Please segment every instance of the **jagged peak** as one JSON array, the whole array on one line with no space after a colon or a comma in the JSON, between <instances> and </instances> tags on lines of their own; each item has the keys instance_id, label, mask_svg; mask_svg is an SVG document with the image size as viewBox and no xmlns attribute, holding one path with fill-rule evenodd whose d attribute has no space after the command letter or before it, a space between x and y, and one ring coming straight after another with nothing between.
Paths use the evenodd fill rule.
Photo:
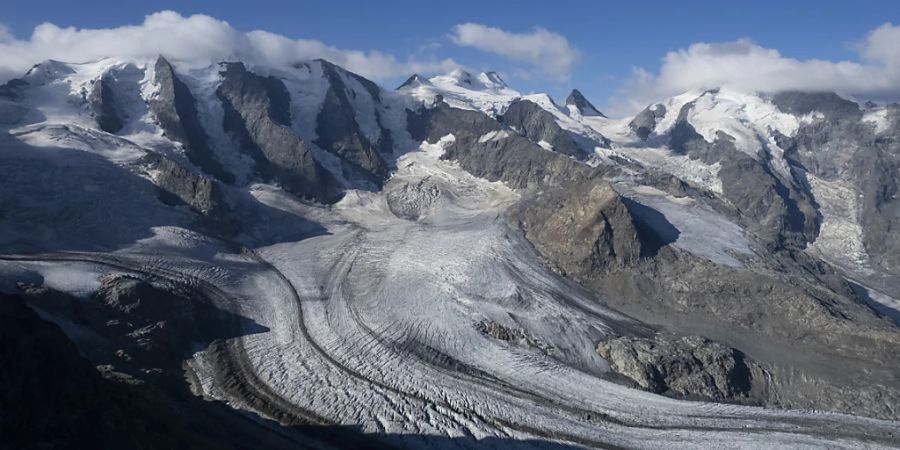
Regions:
<instances>
[{"instance_id":1,"label":"jagged peak","mask_svg":"<svg viewBox=\"0 0 900 450\"><path fill-rule=\"evenodd\" d=\"M570 107L570 109L574 108L583 116L589 117L593 116L606 117L603 113L598 110L578 89L573 89L567 98L565 104Z\"/></svg>"},{"instance_id":2,"label":"jagged peak","mask_svg":"<svg viewBox=\"0 0 900 450\"><path fill-rule=\"evenodd\" d=\"M341 66L321 58L313 60L321 65L323 74L331 83L335 83L334 76L339 76L346 80L354 80L358 83L370 94L373 99L380 100L381 90L380 86L368 79Z\"/></svg>"},{"instance_id":3,"label":"jagged peak","mask_svg":"<svg viewBox=\"0 0 900 450\"><path fill-rule=\"evenodd\" d=\"M479 79L486 84L492 84L500 88L506 88L509 86L507 84L497 72L489 71L479 74Z\"/></svg>"},{"instance_id":4,"label":"jagged peak","mask_svg":"<svg viewBox=\"0 0 900 450\"><path fill-rule=\"evenodd\" d=\"M429 85L431 84L428 79L425 78L416 73L411 76L399 86L398 85L397 90L408 89L416 88L423 85Z\"/></svg>"},{"instance_id":5,"label":"jagged peak","mask_svg":"<svg viewBox=\"0 0 900 450\"><path fill-rule=\"evenodd\" d=\"M448 83L471 89L475 87L474 82L476 81L469 72L460 68L457 68L446 74L437 76L432 78L431 81L439 80Z\"/></svg>"}]
</instances>

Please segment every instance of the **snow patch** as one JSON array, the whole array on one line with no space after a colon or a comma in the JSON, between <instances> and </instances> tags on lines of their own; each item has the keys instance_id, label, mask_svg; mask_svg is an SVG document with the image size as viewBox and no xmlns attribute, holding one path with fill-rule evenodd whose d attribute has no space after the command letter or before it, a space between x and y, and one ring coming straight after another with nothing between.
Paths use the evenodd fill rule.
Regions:
<instances>
[{"instance_id":1,"label":"snow patch","mask_svg":"<svg viewBox=\"0 0 900 450\"><path fill-rule=\"evenodd\" d=\"M734 138L734 144L737 149L757 159L762 149L776 147L772 132L778 132L786 136L792 136L800 126L796 116L780 112L774 104L757 95L747 94L724 89L714 93L709 92L697 98L688 115L688 121L706 141L712 143L717 139L717 132L722 131ZM783 153L779 148L777 153ZM778 159L782 159L780 154Z\"/></svg>"},{"instance_id":2,"label":"snow patch","mask_svg":"<svg viewBox=\"0 0 900 450\"><path fill-rule=\"evenodd\" d=\"M504 83L497 83L487 73L474 76L463 70L456 70L448 74L432 77L428 81L412 88L405 88L401 91L406 93L423 102L430 104L434 102L437 95L441 95L449 105L456 108L480 111L492 116L496 116L504 111L513 100L522 97L519 92L510 88Z\"/></svg>"},{"instance_id":3,"label":"snow patch","mask_svg":"<svg viewBox=\"0 0 900 450\"><path fill-rule=\"evenodd\" d=\"M491 131L479 137L478 142L483 143L493 141L498 141L509 137L509 133L505 130L497 130L495 131Z\"/></svg>"},{"instance_id":4,"label":"snow patch","mask_svg":"<svg viewBox=\"0 0 900 450\"><path fill-rule=\"evenodd\" d=\"M890 125L887 115L887 108L881 108L876 110L866 112L863 117L863 121L874 125L876 134L880 133L888 129Z\"/></svg>"},{"instance_id":5,"label":"snow patch","mask_svg":"<svg viewBox=\"0 0 900 450\"><path fill-rule=\"evenodd\" d=\"M615 146L611 149L596 148L596 153L602 158L613 158L618 157L633 161L650 169L657 169L675 176L698 187L722 195L722 183L718 176L721 164L708 165L699 160L693 159L685 155L673 154L668 148L650 147L621 147Z\"/></svg>"},{"instance_id":6,"label":"snow patch","mask_svg":"<svg viewBox=\"0 0 900 450\"><path fill-rule=\"evenodd\" d=\"M631 184L627 180L614 183L615 189L624 196L656 210L662 214L668 222L678 230L677 236L671 245L717 263L732 267L742 267L743 263L739 258L753 255L749 241L740 226L732 222L703 203L688 197L678 198L652 187Z\"/></svg>"}]
</instances>

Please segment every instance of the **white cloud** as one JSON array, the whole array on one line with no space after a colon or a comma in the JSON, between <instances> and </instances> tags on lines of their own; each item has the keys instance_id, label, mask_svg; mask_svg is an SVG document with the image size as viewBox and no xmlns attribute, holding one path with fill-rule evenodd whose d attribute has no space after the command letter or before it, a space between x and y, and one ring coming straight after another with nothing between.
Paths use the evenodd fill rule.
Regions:
<instances>
[{"instance_id":1,"label":"white cloud","mask_svg":"<svg viewBox=\"0 0 900 450\"><path fill-rule=\"evenodd\" d=\"M14 37L12 33L6 25L0 22L0 43L13 41Z\"/></svg>"},{"instance_id":2,"label":"white cloud","mask_svg":"<svg viewBox=\"0 0 900 450\"><path fill-rule=\"evenodd\" d=\"M16 40L0 26L0 80L22 75L32 65L50 59L72 62L86 62L108 57L151 58L161 54L172 60L207 64L229 59L236 59L250 63L277 66L289 64L305 59L324 58L364 76L378 80L406 76L414 72L444 72L460 66L451 59L409 59L402 62L392 55L376 51L365 51L338 49L315 40L293 39L263 31L243 32L235 29L226 22L206 15L183 16L173 11L162 11L147 16L141 25L102 29L61 28L51 23L44 23L36 27L29 40Z\"/></svg>"},{"instance_id":3,"label":"white cloud","mask_svg":"<svg viewBox=\"0 0 900 450\"><path fill-rule=\"evenodd\" d=\"M669 52L663 59L658 74L653 74L642 68L636 68L631 79L624 84L613 99L612 112L617 113L632 113L656 101L694 89L705 89L717 87L729 87L751 91L774 92L789 90L818 91L835 91L845 95L876 100L891 101L900 99L900 27L887 23L872 31L856 46L861 61L832 61L815 59L801 60L784 56L776 50L763 47L749 39L717 43L695 43L685 49Z\"/></svg>"},{"instance_id":4,"label":"white cloud","mask_svg":"<svg viewBox=\"0 0 900 450\"><path fill-rule=\"evenodd\" d=\"M450 37L457 45L472 47L487 52L503 56L515 61L527 63L546 75L562 79L568 79L571 75L572 67L580 57L580 52L562 35L539 27L528 33L512 33L496 28L474 23L457 24L453 29Z\"/></svg>"}]
</instances>

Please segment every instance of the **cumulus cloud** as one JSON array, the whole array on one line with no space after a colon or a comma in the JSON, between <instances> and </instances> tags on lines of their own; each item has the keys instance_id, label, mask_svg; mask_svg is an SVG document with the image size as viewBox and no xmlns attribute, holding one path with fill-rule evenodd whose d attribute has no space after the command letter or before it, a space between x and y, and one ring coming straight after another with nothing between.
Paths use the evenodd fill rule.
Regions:
<instances>
[{"instance_id":1,"label":"cumulus cloud","mask_svg":"<svg viewBox=\"0 0 900 450\"><path fill-rule=\"evenodd\" d=\"M695 43L685 49L669 52L663 59L658 74L653 74L642 68L636 68L631 79L626 82L613 100L613 111L621 113L634 112L653 102L694 89L706 89L718 87L728 87L750 91L773 92L788 90L817 91L834 91L848 96L885 101L900 100L900 27L887 23L872 31L856 47L860 57L859 61L833 61L814 59L802 60L784 56L777 50L763 47L748 38L718 43Z\"/></svg>"},{"instance_id":2,"label":"cumulus cloud","mask_svg":"<svg viewBox=\"0 0 900 450\"><path fill-rule=\"evenodd\" d=\"M339 49L315 40L294 39L264 31L241 32L226 22L206 15L183 16L173 11L163 11L146 16L143 24L104 29L90 29L62 28L50 23L43 23L35 28L29 40L15 40L4 27L0 29L0 80L20 75L33 65L49 58L69 62L87 62L109 57L152 58L160 53L175 61L207 64L232 59L250 63L278 66L314 58L324 58L364 76L379 80L409 75L414 72L444 72L460 66L451 59L416 59L398 60L395 56L381 52Z\"/></svg>"},{"instance_id":3,"label":"cumulus cloud","mask_svg":"<svg viewBox=\"0 0 900 450\"><path fill-rule=\"evenodd\" d=\"M496 28L474 23L465 23L454 26L450 37L456 45L471 47L487 52L503 56L512 60L529 64L542 73L560 79L568 79L571 75L573 65L580 59L580 52L562 35L539 27L528 33L512 33Z\"/></svg>"}]
</instances>

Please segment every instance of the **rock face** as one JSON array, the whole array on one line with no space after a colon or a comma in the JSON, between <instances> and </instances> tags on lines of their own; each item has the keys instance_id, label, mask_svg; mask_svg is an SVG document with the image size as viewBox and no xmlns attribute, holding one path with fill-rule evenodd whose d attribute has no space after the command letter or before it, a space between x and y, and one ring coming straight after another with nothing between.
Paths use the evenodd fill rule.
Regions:
<instances>
[{"instance_id":1,"label":"rock face","mask_svg":"<svg viewBox=\"0 0 900 450\"><path fill-rule=\"evenodd\" d=\"M773 100L780 109L798 114L822 114L823 118L803 123L794 136L783 138L782 143L787 157L796 165L823 181L852 187L858 194L859 222L863 230L864 245L871 262L895 274L900 273L900 201L897 175L900 171L900 127L895 117L898 107L889 105L884 112L886 125L880 132L874 129L871 123L860 120L863 114L856 103L841 98L834 94L816 94L792 92L776 95Z\"/></svg>"},{"instance_id":2,"label":"rock face","mask_svg":"<svg viewBox=\"0 0 900 450\"><path fill-rule=\"evenodd\" d=\"M120 110L116 102L110 80L105 74L94 83L88 98L88 101L100 129L109 133L115 133L122 129L123 125L123 121Z\"/></svg>"},{"instance_id":3,"label":"rock face","mask_svg":"<svg viewBox=\"0 0 900 450\"><path fill-rule=\"evenodd\" d=\"M226 183L233 183L235 179L234 175L224 168L209 145L209 138L200 121L194 97L185 83L179 79L172 66L163 56L159 56L154 67L154 79L159 88L157 97L150 100L149 105L166 137L185 146L185 152L191 162Z\"/></svg>"},{"instance_id":4,"label":"rock face","mask_svg":"<svg viewBox=\"0 0 900 450\"><path fill-rule=\"evenodd\" d=\"M782 111L797 115L804 115L816 112L823 114L828 119L859 120L862 116L862 112L856 103L842 98L833 92L809 92L788 91L775 94L772 98L773 103Z\"/></svg>"},{"instance_id":5,"label":"rock face","mask_svg":"<svg viewBox=\"0 0 900 450\"><path fill-rule=\"evenodd\" d=\"M666 113L666 108L662 105L657 104L649 106L636 115L629 124L629 128L635 132L640 139L646 140L654 130L658 121L664 117Z\"/></svg>"},{"instance_id":6,"label":"rock face","mask_svg":"<svg viewBox=\"0 0 900 450\"><path fill-rule=\"evenodd\" d=\"M263 77L248 71L242 63L225 63L222 73L223 80L216 92L225 110L224 127L238 139L242 148L255 162L257 172L264 178L279 182L288 191L302 197L328 203L336 201L340 198L336 181L314 158L311 149L304 141L291 132L290 125L289 95L283 83L274 77Z\"/></svg>"},{"instance_id":7,"label":"rock face","mask_svg":"<svg viewBox=\"0 0 900 450\"><path fill-rule=\"evenodd\" d=\"M561 188L544 190L510 212L510 217L523 231L526 237L557 271L564 275L579 277L603 272L635 263L642 256L651 254L658 243L654 236L641 236L630 212L620 197L607 182L597 179L565 184Z\"/></svg>"},{"instance_id":8,"label":"rock face","mask_svg":"<svg viewBox=\"0 0 900 450\"><path fill-rule=\"evenodd\" d=\"M231 209L226 200L222 188L215 180L192 172L173 160L157 154L149 154L143 159L154 174L154 183L163 191L162 200L169 204L186 204L201 217L206 225L215 226L220 233L230 234L236 231L236 225L231 214Z\"/></svg>"},{"instance_id":9,"label":"rock face","mask_svg":"<svg viewBox=\"0 0 900 450\"><path fill-rule=\"evenodd\" d=\"M725 345L696 336L677 338L669 338L658 335L652 338L640 338L618 337L598 342L597 352L609 362L612 370L633 380L643 389L656 393L682 397L703 398L715 400L744 400L754 394L754 384L760 385L756 378L763 374L762 370L740 352ZM757 385L756 390L762 390Z\"/></svg>"},{"instance_id":10,"label":"rock face","mask_svg":"<svg viewBox=\"0 0 900 450\"><path fill-rule=\"evenodd\" d=\"M589 117L607 117L593 106L583 95L579 90L573 89L566 99L565 104L576 109L582 116Z\"/></svg>"},{"instance_id":11,"label":"rock face","mask_svg":"<svg viewBox=\"0 0 900 450\"><path fill-rule=\"evenodd\" d=\"M897 175L900 171L900 141L896 137L883 140L883 145L888 148L877 152L869 157L859 161L854 169L860 182L859 187L864 194L864 201L861 215L866 247L872 261L893 274L900 274L900 184ZM900 130L896 123L893 130Z\"/></svg>"},{"instance_id":12,"label":"rock face","mask_svg":"<svg viewBox=\"0 0 900 450\"><path fill-rule=\"evenodd\" d=\"M443 137L452 134L455 140L445 148L444 158L458 161L461 167L476 176L493 181L504 181L512 188L532 188L559 185L565 181L587 179L599 173L601 169L591 168L561 154L550 152L512 130L507 129L496 120L481 112L452 108L441 101L433 108L408 112L408 129L413 138L434 143Z\"/></svg>"},{"instance_id":13,"label":"rock face","mask_svg":"<svg viewBox=\"0 0 900 450\"><path fill-rule=\"evenodd\" d=\"M500 122L518 132L531 141L537 143L542 141L550 145L554 151L583 160L587 156L567 132L562 129L551 114L536 104L528 100L518 99L511 103L503 115L497 117Z\"/></svg>"},{"instance_id":14,"label":"rock face","mask_svg":"<svg viewBox=\"0 0 900 450\"><path fill-rule=\"evenodd\" d=\"M319 138L314 143L341 158L344 174L347 179L363 178L380 187L388 173L388 164L377 148L361 130L356 120L356 111L348 95L353 93L344 82L343 74L354 79L361 84L375 102L379 99L380 89L370 81L345 71L326 61L320 61L324 76L329 84L321 110L317 118L316 132ZM392 145L389 133L381 127L383 151L388 154L392 154ZM380 123L380 117L375 119Z\"/></svg>"}]
</instances>

